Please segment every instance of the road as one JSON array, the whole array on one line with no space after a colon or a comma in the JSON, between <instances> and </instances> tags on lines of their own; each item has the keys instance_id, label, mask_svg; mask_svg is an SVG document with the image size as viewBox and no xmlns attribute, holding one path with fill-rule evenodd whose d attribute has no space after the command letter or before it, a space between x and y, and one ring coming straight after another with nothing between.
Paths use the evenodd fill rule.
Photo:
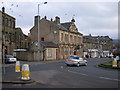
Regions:
<instances>
[{"instance_id":1,"label":"road","mask_svg":"<svg viewBox=\"0 0 120 90\"><path fill-rule=\"evenodd\" d=\"M112 60L107 58L104 58L100 59L89 59L88 61L88 65L86 66L82 66L78 67L74 66L66 66L64 62L64 61L55 62L43 63L42 64L38 62L31 62L29 63L30 67L30 75L31 79L35 80L37 82L30 84L3 84L3 89L4 87L13 88L118 88L118 80L119 82L118 76L118 72L117 70L107 69L101 68L97 66L99 64L110 60ZM6 70L7 72L11 72L14 71L14 65L10 65ZM24 63L28 63L26 62L21 62Z\"/></svg>"}]
</instances>

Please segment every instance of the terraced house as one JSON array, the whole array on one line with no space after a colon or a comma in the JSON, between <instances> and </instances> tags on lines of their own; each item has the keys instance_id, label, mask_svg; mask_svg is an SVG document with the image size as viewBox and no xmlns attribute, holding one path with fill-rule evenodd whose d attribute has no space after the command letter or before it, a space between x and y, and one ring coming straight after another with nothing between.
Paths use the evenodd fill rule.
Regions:
<instances>
[{"instance_id":1,"label":"terraced house","mask_svg":"<svg viewBox=\"0 0 120 90\"><path fill-rule=\"evenodd\" d=\"M49 20L48 20L46 16L39 21L40 23L40 32L39 34L40 38L39 38L41 46L41 52L42 54L44 50L44 54L45 55L41 54L41 59L45 58L47 60L62 59L66 58L70 55L77 55L82 57L83 55L83 35L80 33L75 24L75 22L74 18L69 22L61 23L60 21L60 17L56 16L54 21L53 19ZM37 52L38 48L37 44L38 40L38 20L39 16L35 16L34 22L34 26L30 29L31 49L30 47L31 51L38 53Z\"/></svg>"},{"instance_id":2,"label":"terraced house","mask_svg":"<svg viewBox=\"0 0 120 90\"><path fill-rule=\"evenodd\" d=\"M15 18L5 13L5 9L3 6L2 10L1 14L2 12L2 29L3 43L5 51L5 54L12 54L13 52L14 47L15 49L15 39L14 41L15 37L14 39L15 35Z\"/></svg>"},{"instance_id":3,"label":"terraced house","mask_svg":"<svg viewBox=\"0 0 120 90\"><path fill-rule=\"evenodd\" d=\"M112 39L108 36L93 36L90 34L91 35L83 36L84 50L84 57L87 55L94 58L97 57L101 57L99 56L104 57L105 57L109 56L112 52L112 45L113 47L112 43Z\"/></svg>"},{"instance_id":4,"label":"terraced house","mask_svg":"<svg viewBox=\"0 0 120 90\"><path fill-rule=\"evenodd\" d=\"M0 46L1 44L0 48L1 48L4 50L0 52L1 56L4 54L8 54L13 55L14 51L14 49L19 49L28 48L28 45L25 46L24 43L25 45L28 41L24 39L28 38L28 36L24 35L21 29L19 27L19 29L15 27L16 25L16 20L15 18L11 16L6 13L5 14L5 9L3 6L2 11L0 11L0 16L1 14L0 18L1 22L0 23L0 28L1 32L0 35L1 33L0 37L1 35L0 40Z\"/></svg>"}]
</instances>

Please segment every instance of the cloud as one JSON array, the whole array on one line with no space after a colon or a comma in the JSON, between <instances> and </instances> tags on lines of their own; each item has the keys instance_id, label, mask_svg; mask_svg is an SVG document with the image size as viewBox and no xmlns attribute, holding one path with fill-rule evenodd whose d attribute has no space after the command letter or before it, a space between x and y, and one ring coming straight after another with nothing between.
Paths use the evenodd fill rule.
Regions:
<instances>
[{"instance_id":1,"label":"cloud","mask_svg":"<svg viewBox=\"0 0 120 90\"><path fill-rule=\"evenodd\" d=\"M116 35L117 37L118 23L118 3L116 2L63 2L56 2L53 0L50 3L49 0L47 5L43 5L41 4L39 8L41 18L45 16L50 20L52 17L54 20L55 16L59 16L61 20L61 22L66 22L71 21L72 17L74 17L76 22L75 23L77 27L81 33L86 34L90 33L95 35L107 35L107 34L113 38L115 38ZM38 13L38 2L39 1L33 2L33 0L32 0L29 2L10 2L11 3L6 2L5 4L6 8L6 12L12 16L14 16L16 19L16 23L17 27L21 27L24 31L22 32L28 33L30 28L34 25L34 15L35 17ZM12 13L10 9L10 7L13 11ZM12 3L15 5L13 6L11 6ZM18 7L14 7L17 5L18 5ZM39 3L43 3L41 2L43 1L39 2Z\"/></svg>"}]
</instances>

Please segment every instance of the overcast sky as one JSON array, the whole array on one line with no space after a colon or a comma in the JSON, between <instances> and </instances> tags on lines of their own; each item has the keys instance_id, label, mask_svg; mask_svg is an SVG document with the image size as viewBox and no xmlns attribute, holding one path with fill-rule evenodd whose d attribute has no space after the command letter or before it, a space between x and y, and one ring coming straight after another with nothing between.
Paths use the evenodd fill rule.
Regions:
<instances>
[{"instance_id":1,"label":"overcast sky","mask_svg":"<svg viewBox=\"0 0 120 90\"><path fill-rule=\"evenodd\" d=\"M61 1L57 0L57 2L53 1L54 0L49 0L47 4L43 4L44 1L42 0L41 1L39 0L40 7L39 8L41 18L45 17L46 15L49 20L52 18L55 19L55 16L59 16L62 23L71 21L71 20L74 16L75 22L75 23L79 31L80 32L84 35L92 34L93 35L99 36L103 35L104 36L108 35L109 37L114 39L118 38L118 2L112 2L111 0L106 2L94 2L96 1L90 2L91 1L80 2L75 0L74 2L72 1ZM10 0L1 0L0 7L1 9L3 5L6 9L6 13L16 18L16 27L20 27L26 35L29 33L30 28L32 28L34 24L34 16L36 16L38 12L38 0L30 0L29 2L24 0L25 1L17 1L11 0L11 2L8 1Z\"/></svg>"}]
</instances>

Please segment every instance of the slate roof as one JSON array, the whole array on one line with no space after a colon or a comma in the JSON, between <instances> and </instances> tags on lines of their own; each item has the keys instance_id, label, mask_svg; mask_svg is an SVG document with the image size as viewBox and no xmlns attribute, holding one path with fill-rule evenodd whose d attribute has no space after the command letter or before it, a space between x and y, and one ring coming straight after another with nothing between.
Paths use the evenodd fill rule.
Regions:
<instances>
[{"instance_id":1,"label":"slate roof","mask_svg":"<svg viewBox=\"0 0 120 90\"><path fill-rule=\"evenodd\" d=\"M66 28L60 24L56 24L55 22L51 21L49 22L56 26L60 29L65 30L67 30L67 28Z\"/></svg>"},{"instance_id":2,"label":"slate roof","mask_svg":"<svg viewBox=\"0 0 120 90\"><path fill-rule=\"evenodd\" d=\"M52 42L40 42L42 46L55 48L58 48L58 45Z\"/></svg>"},{"instance_id":3,"label":"slate roof","mask_svg":"<svg viewBox=\"0 0 120 90\"><path fill-rule=\"evenodd\" d=\"M45 19L45 20L49 22L60 29L63 30L69 31L70 25L71 27L72 22L58 23L60 24L58 24L53 21L52 21ZM84 35L79 32L70 32L73 33L82 35ZM44 19L44 18L43 17L43 19Z\"/></svg>"},{"instance_id":4,"label":"slate roof","mask_svg":"<svg viewBox=\"0 0 120 90\"><path fill-rule=\"evenodd\" d=\"M61 23L61 25L69 30L70 25L71 27L72 22L67 22L65 23Z\"/></svg>"}]
</instances>

